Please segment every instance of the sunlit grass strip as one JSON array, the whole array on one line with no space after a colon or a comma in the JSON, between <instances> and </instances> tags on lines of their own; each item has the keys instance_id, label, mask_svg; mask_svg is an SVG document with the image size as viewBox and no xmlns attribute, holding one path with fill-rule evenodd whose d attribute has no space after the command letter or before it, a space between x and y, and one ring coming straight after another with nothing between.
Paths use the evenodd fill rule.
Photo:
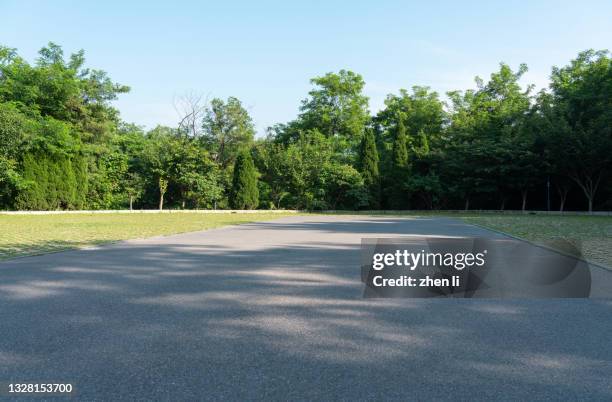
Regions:
<instances>
[{"instance_id":1,"label":"sunlit grass strip","mask_svg":"<svg viewBox=\"0 0 612 402\"><path fill-rule=\"evenodd\" d=\"M601 215L588 215L569 212L565 214L543 213L498 212L490 211L479 212L451 211L386 211L326 211L321 214L338 215L362 215L396 217L446 217L460 219L468 223L475 224L553 248L557 248L564 243L557 240L562 240L570 243L581 252L580 256L592 262L601 264L612 268L612 216L608 213L598 213Z\"/></svg>"},{"instance_id":2,"label":"sunlit grass strip","mask_svg":"<svg viewBox=\"0 0 612 402\"><path fill-rule=\"evenodd\" d=\"M138 214L66 214L44 215L0 215L0 260L21 256L37 254L93 245L122 240L149 237L210 229L229 225L276 219L284 216L295 215L295 213L287 212L278 213L261 212L257 213L228 213L224 214L188 213Z\"/></svg>"},{"instance_id":3,"label":"sunlit grass strip","mask_svg":"<svg viewBox=\"0 0 612 402\"><path fill-rule=\"evenodd\" d=\"M227 225L269 220L296 214L292 211L280 212L258 212L256 213L160 213L131 214L119 213L89 214L85 213L46 215L0 215L0 260L25 255L37 254L134 238L141 238L210 229ZM566 240L574 244L581 250L584 257L591 261L612 267L612 217L602 216L569 216L510 214L458 214L432 213L425 214L412 212L405 214L391 214L398 216L448 216L496 230L521 238L546 245L557 239Z\"/></svg>"},{"instance_id":4,"label":"sunlit grass strip","mask_svg":"<svg viewBox=\"0 0 612 402\"><path fill-rule=\"evenodd\" d=\"M465 222L476 224L544 245L552 244L557 240L564 240L571 243L576 247L581 250L583 257L590 261L612 267L612 217L604 216L565 216L531 215L516 214L518 215L466 215L461 217Z\"/></svg>"}]
</instances>

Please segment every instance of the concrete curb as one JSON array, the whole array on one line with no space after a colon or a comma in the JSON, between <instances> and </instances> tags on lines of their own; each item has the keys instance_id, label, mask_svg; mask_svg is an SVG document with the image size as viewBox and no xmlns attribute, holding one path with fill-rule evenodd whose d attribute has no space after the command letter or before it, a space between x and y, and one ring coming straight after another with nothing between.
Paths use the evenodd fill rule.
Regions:
<instances>
[{"instance_id":1,"label":"concrete curb","mask_svg":"<svg viewBox=\"0 0 612 402\"><path fill-rule=\"evenodd\" d=\"M81 210L59 211L0 211L0 215L50 215L73 214L170 214L191 213L214 214L234 214L238 213L243 214L272 214L277 213L281 214L286 213L298 213L301 211L293 210L160 210Z\"/></svg>"}]
</instances>

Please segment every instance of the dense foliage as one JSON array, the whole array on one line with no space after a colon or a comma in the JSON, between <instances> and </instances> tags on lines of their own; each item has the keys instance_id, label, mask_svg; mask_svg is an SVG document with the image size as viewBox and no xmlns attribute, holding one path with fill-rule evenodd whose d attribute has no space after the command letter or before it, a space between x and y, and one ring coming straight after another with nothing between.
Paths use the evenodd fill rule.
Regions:
<instances>
[{"instance_id":1,"label":"dense foliage","mask_svg":"<svg viewBox=\"0 0 612 402\"><path fill-rule=\"evenodd\" d=\"M303 101L297 119L270 128L265 138L256 139L252 120L238 98L214 99L203 106L193 99L176 127L159 126L149 131L122 121L111 102L130 88L113 82L103 71L86 68L83 51L65 57L60 47L51 42L32 65L17 55L14 49L0 47L0 208L13 209L210 208L393 209L547 209L612 209L612 60L608 51L585 51L566 66L552 68L550 87L538 93L518 83L528 67L521 65L515 72L505 63L485 81L476 77L477 89L448 92L446 101L428 88L416 86L387 96L384 108L372 117L363 91L365 83L361 75L343 70L312 79L313 88Z\"/></svg>"},{"instance_id":2,"label":"dense foliage","mask_svg":"<svg viewBox=\"0 0 612 402\"><path fill-rule=\"evenodd\" d=\"M231 192L230 193L230 204L233 209L253 209L257 207L259 202L259 192L257 184L257 173L251 156L248 151L243 151L237 156L234 168Z\"/></svg>"}]
</instances>

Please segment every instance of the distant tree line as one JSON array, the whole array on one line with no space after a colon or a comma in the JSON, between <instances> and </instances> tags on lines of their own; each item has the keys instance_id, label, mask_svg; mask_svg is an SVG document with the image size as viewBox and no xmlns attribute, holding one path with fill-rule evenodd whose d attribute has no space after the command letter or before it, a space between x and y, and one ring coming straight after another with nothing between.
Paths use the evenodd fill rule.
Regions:
<instances>
[{"instance_id":1,"label":"distant tree line","mask_svg":"<svg viewBox=\"0 0 612 402\"><path fill-rule=\"evenodd\" d=\"M363 92L365 82L359 74L343 70L312 79L313 88L307 95L295 120L270 127L265 138L257 138L251 117L237 98L203 100L195 96L184 98L179 109L184 114L176 127L159 126L145 133L141 127L123 122L111 102L130 88L113 82L103 71L86 68L83 50L66 58L61 48L51 42L31 65L12 49L0 46L0 208L31 210L140 208L341 209L547 209L612 209L612 64L609 51L584 51L566 66L552 69L550 87L535 94L532 86L522 87L518 82L528 68L523 64L515 71L505 64L486 81L476 77L477 89L447 92L447 101L427 87L416 86L387 96L384 109L372 116Z\"/></svg>"}]
</instances>

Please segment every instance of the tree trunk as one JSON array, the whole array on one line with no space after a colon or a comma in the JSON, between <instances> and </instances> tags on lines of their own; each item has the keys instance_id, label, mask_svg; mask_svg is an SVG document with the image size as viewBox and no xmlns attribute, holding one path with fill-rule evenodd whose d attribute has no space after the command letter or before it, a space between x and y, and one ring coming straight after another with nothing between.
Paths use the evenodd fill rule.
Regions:
<instances>
[{"instance_id":1,"label":"tree trunk","mask_svg":"<svg viewBox=\"0 0 612 402\"><path fill-rule=\"evenodd\" d=\"M430 210L433 210L433 196L429 193L422 193L420 197L424 203L426 208Z\"/></svg>"},{"instance_id":2,"label":"tree trunk","mask_svg":"<svg viewBox=\"0 0 612 402\"><path fill-rule=\"evenodd\" d=\"M501 211L504 211L505 209L506 198L502 198L500 208Z\"/></svg>"},{"instance_id":3,"label":"tree trunk","mask_svg":"<svg viewBox=\"0 0 612 402\"><path fill-rule=\"evenodd\" d=\"M341 196L341 194L336 197L337 198L333 201L332 208L334 210L336 210L337 205Z\"/></svg>"},{"instance_id":4,"label":"tree trunk","mask_svg":"<svg viewBox=\"0 0 612 402\"><path fill-rule=\"evenodd\" d=\"M560 202L560 206L559 211L562 212L564 211L565 197L563 198L561 198Z\"/></svg>"},{"instance_id":5,"label":"tree trunk","mask_svg":"<svg viewBox=\"0 0 612 402\"><path fill-rule=\"evenodd\" d=\"M570 177L580 186L588 200L588 212L592 214L593 208L593 203L595 195L602 177L602 172L600 171L595 178L593 175L582 175L575 173Z\"/></svg>"},{"instance_id":6,"label":"tree trunk","mask_svg":"<svg viewBox=\"0 0 612 402\"><path fill-rule=\"evenodd\" d=\"M527 197L528 193L525 189L523 192L522 190L522 210L524 213L526 209Z\"/></svg>"},{"instance_id":7,"label":"tree trunk","mask_svg":"<svg viewBox=\"0 0 612 402\"><path fill-rule=\"evenodd\" d=\"M164 195L167 189L168 184L167 180L160 176L158 181L159 183L160 198L159 207L160 212L163 208L163 203Z\"/></svg>"},{"instance_id":8,"label":"tree trunk","mask_svg":"<svg viewBox=\"0 0 612 402\"><path fill-rule=\"evenodd\" d=\"M465 211L469 210L469 198L466 198L465 203Z\"/></svg>"},{"instance_id":9,"label":"tree trunk","mask_svg":"<svg viewBox=\"0 0 612 402\"><path fill-rule=\"evenodd\" d=\"M129 208L131 212L133 209L133 197L134 196L130 195L129 200Z\"/></svg>"},{"instance_id":10,"label":"tree trunk","mask_svg":"<svg viewBox=\"0 0 612 402\"><path fill-rule=\"evenodd\" d=\"M182 208L184 211L185 207L185 201L183 198L182 203Z\"/></svg>"},{"instance_id":11,"label":"tree trunk","mask_svg":"<svg viewBox=\"0 0 612 402\"><path fill-rule=\"evenodd\" d=\"M564 211L564 207L567 197L569 190L569 186L567 185L558 185L557 187L557 191L559 195L560 199L560 204L559 211L562 212Z\"/></svg>"}]
</instances>

